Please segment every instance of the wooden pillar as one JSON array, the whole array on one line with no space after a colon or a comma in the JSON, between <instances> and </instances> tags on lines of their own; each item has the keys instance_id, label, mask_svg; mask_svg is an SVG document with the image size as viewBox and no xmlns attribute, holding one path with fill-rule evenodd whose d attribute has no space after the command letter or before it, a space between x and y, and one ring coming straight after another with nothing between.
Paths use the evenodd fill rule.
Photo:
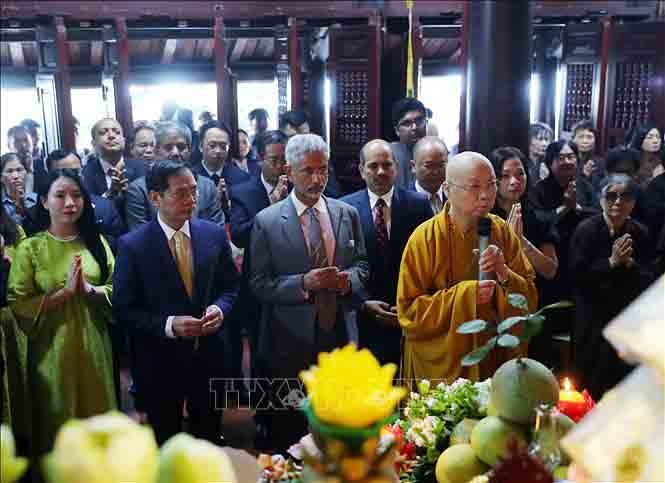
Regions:
<instances>
[{"instance_id":1,"label":"wooden pillar","mask_svg":"<svg viewBox=\"0 0 665 483\"><path fill-rule=\"evenodd\" d=\"M458 151L461 152L466 149L466 115L467 93L467 73L469 37L470 7L470 1L463 2L462 25L460 43L460 63L462 79L461 80L461 94L459 120L459 130Z\"/></svg>"},{"instance_id":2,"label":"wooden pillar","mask_svg":"<svg viewBox=\"0 0 665 483\"><path fill-rule=\"evenodd\" d=\"M116 27L118 51L118 74L116 88L116 116L124 131L126 136L130 134L133 128L133 122L131 98L129 88L129 78L130 72L128 35L126 21L125 17L120 17L115 20Z\"/></svg>"},{"instance_id":3,"label":"wooden pillar","mask_svg":"<svg viewBox=\"0 0 665 483\"><path fill-rule=\"evenodd\" d=\"M301 63L300 54L300 50L298 42L297 21L295 17L289 17L288 22L288 57L290 76L290 85L291 99L290 110L303 110L302 100Z\"/></svg>"},{"instance_id":4,"label":"wooden pillar","mask_svg":"<svg viewBox=\"0 0 665 483\"><path fill-rule=\"evenodd\" d=\"M515 0L511 2L470 2L469 45L467 68L467 83L465 148L487 155L498 146L513 146L524 147L528 145L528 132L530 121L529 91L531 68L532 22L532 3L528 0Z\"/></svg>"},{"instance_id":5,"label":"wooden pillar","mask_svg":"<svg viewBox=\"0 0 665 483\"><path fill-rule=\"evenodd\" d=\"M368 115L367 120L368 138L371 139L381 138L381 54L382 56L381 48L382 44L381 40L382 32L381 34L382 19L378 14L369 18L369 23L371 30L370 36L369 69L368 77L371 81L367 94L367 101Z\"/></svg>"},{"instance_id":6,"label":"wooden pillar","mask_svg":"<svg viewBox=\"0 0 665 483\"><path fill-rule=\"evenodd\" d=\"M414 90L413 97L417 98L419 93L419 83L422 65L423 49L423 44L422 27L419 22L419 17L417 17L415 10L415 4L414 2L413 22L411 36L412 34L413 56L413 86Z\"/></svg>"},{"instance_id":7,"label":"wooden pillar","mask_svg":"<svg viewBox=\"0 0 665 483\"><path fill-rule=\"evenodd\" d=\"M63 17L59 16L55 18L55 39L57 58L57 65L56 69L58 80L56 87L59 91L57 97L60 108L60 123L62 135L62 143L64 148L70 150L76 149L71 98L71 81L69 69L69 52L68 48L66 28Z\"/></svg>"},{"instance_id":8,"label":"wooden pillar","mask_svg":"<svg viewBox=\"0 0 665 483\"><path fill-rule=\"evenodd\" d=\"M224 111L224 91L226 72L226 59L225 38L223 17L215 17L214 30L214 52L215 74L217 93L217 119L221 121L225 118Z\"/></svg>"},{"instance_id":9,"label":"wooden pillar","mask_svg":"<svg viewBox=\"0 0 665 483\"><path fill-rule=\"evenodd\" d=\"M606 136L605 129L605 106L607 77L609 50L611 22L610 18L603 18L602 23L601 58L600 71L599 88L596 130L600 138L596 140L596 147L605 146L605 140Z\"/></svg>"}]
</instances>

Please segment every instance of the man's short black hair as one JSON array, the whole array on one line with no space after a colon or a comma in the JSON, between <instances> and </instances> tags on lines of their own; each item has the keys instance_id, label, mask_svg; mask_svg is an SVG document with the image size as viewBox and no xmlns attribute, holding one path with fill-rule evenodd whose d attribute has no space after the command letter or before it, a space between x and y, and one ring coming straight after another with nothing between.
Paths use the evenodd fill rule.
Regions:
<instances>
[{"instance_id":1,"label":"man's short black hair","mask_svg":"<svg viewBox=\"0 0 665 483\"><path fill-rule=\"evenodd\" d=\"M307 114L303 111L299 110L285 112L280 119L279 128L280 126L280 130L288 125L290 125L296 128L309 121Z\"/></svg>"},{"instance_id":2,"label":"man's short black hair","mask_svg":"<svg viewBox=\"0 0 665 483\"><path fill-rule=\"evenodd\" d=\"M228 127L224 122L214 120L204 124L200 127L199 134L199 142L203 143L206 134L209 129L216 128L226 132L230 140L232 139L231 131Z\"/></svg>"},{"instance_id":3,"label":"man's short black hair","mask_svg":"<svg viewBox=\"0 0 665 483\"><path fill-rule=\"evenodd\" d=\"M266 147L273 144L282 144L286 145L288 141L288 137L280 130L270 130L272 131L267 131L260 136L257 145L257 151L261 158L265 155Z\"/></svg>"},{"instance_id":4,"label":"man's short black hair","mask_svg":"<svg viewBox=\"0 0 665 483\"><path fill-rule=\"evenodd\" d=\"M573 125L571 130L573 138L576 135L578 131L587 130L592 132L596 137L596 130L594 125L591 120L586 119L580 121Z\"/></svg>"},{"instance_id":5,"label":"man's short black hair","mask_svg":"<svg viewBox=\"0 0 665 483\"><path fill-rule=\"evenodd\" d=\"M623 162L629 162L632 166L633 173L638 173L640 166L640 153L638 150L628 147L620 146L612 149L607 153L606 160L606 171L609 173L615 172L618 165Z\"/></svg>"},{"instance_id":6,"label":"man's short black hair","mask_svg":"<svg viewBox=\"0 0 665 483\"><path fill-rule=\"evenodd\" d=\"M178 174L184 170L189 170L189 168L181 162L170 160L156 161L146 174L146 185L148 192L153 191L163 194L169 187L169 179L173 176Z\"/></svg>"},{"instance_id":7,"label":"man's short black hair","mask_svg":"<svg viewBox=\"0 0 665 483\"><path fill-rule=\"evenodd\" d=\"M407 97L397 101L393 104L392 111L392 117L393 125L397 126L400 121L405 114L410 111L418 111L422 112L423 116L427 117L427 110L421 101L415 98L411 97Z\"/></svg>"},{"instance_id":8,"label":"man's short black hair","mask_svg":"<svg viewBox=\"0 0 665 483\"><path fill-rule=\"evenodd\" d=\"M48 171L52 170L55 163L69 156L69 155L73 155L77 157L81 162L81 159L77 152L73 150L55 149L47 156L46 161L46 167Z\"/></svg>"},{"instance_id":9,"label":"man's short black hair","mask_svg":"<svg viewBox=\"0 0 665 483\"><path fill-rule=\"evenodd\" d=\"M255 119L259 120L264 119L268 119L269 116L267 110L262 108L258 108L251 111L250 111L248 115L248 119L251 121Z\"/></svg>"}]
</instances>

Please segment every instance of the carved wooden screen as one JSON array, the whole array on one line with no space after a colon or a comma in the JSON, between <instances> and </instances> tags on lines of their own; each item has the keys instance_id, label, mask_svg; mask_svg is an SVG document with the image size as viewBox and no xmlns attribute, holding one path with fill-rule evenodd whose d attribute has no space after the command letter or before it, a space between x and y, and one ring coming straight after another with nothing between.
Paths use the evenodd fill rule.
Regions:
<instances>
[{"instance_id":1,"label":"carved wooden screen","mask_svg":"<svg viewBox=\"0 0 665 483\"><path fill-rule=\"evenodd\" d=\"M663 82L665 75L665 56L662 49L665 44L665 22L617 25L611 30L608 72L608 93L606 102L607 148L630 141L627 137L627 132L638 124L654 121L659 125L665 124L665 86Z\"/></svg>"},{"instance_id":2,"label":"carved wooden screen","mask_svg":"<svg viewBox=\"0 0 665 483\"><path fill-rule=\"evenodd\" d=\"M359 189L363 186L358 170L359 151L367 141L380 137L380 105L379 101L380 79L379 61L380 57L380 30L374 26L339 29L330 29L330 56L328 60L328 67L331 84L331 110L330 115L331 157L341 189L346 193Z\"/></svg>"},{"instance_id":3,"label":"carved wooden screen","mask_svg":"<svg viewBox=\"0 0 665 483\"><path fill-rule=\"evenodd\" d=\"M564 55L563 60L566 77L565 87L560 106L561 117L560 132L569 133L576 122L587 119L597 124L599 96L600 70L601 35L602 28L599 24L581 25L570 25L566 31L564 39Z\"/></svg>"}]
</instances>

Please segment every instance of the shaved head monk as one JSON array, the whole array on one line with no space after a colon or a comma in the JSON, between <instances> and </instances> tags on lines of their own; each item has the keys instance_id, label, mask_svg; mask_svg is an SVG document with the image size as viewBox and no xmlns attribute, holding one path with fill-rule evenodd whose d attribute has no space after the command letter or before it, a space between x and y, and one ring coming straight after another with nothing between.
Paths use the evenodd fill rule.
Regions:
<instances>
[{"instance_id":1,"label":"shaved head monk","mask_svg":"<svg viewBox=\"0 0 665 483\"><path fill-rule=\"evenodd\" d=\"M477 366L461 367L462 357L485 343L489 336L483 333L472 335L457 334L456 330L462 323L476 319L496 322L521 313L507 304L507 294L518 293L527 297L531 311L537 307L537 293L534 281L535 274L520 247L520 239L501 218L488 213L494 204L497 191L497 181L491 162L481 154L473 152L463 152L452 158L447 164L444 191L448 199L441 214L420 225L411 236L405 248L402 260L397 293L398 318L405 337L401 377L408 380L430 379L450 382L459 377L477 380L491 376L501 363L519 354L526 353L526 346L510 350L497 347ZM491 230L488 247L479 252L478 227L482 218L489 219ZM480 271L484 274L482 282L478 280Z\"/></svg>"}]
</instances>

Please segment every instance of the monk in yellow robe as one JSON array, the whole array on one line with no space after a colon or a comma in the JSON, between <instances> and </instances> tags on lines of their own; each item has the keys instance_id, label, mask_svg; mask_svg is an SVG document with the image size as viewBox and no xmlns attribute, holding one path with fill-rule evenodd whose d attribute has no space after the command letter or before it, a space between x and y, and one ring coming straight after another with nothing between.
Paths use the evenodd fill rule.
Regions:
<instances>
[{"instance_id":1,"label":"monk in yellow robe","mask_svg":"<svg viewBox=\"0 0 665 483\"><path fill-rule=\"evenodd\" d=\"M455 331L462 323L476 319L496 322L521 313L506 302L509 293L521 294L527 297L529 309L534 310L537 305L537 290L534 282L535 273L520 247L520 239L502 219L488 213L494 204L497 190L497 181L494 170L489 160L479 153L463 152L451 159L446 168L445 194L449 197L441 213L419 226L408 241L403 254L397 292L397 307L398 317L405 339L402 360L402 379L409 381L425 379L450 382L459 377L477 380L489 377L506 360L527 353L524 345L509 350L496 346L480 364L462 368L461 361L464 356L485 343L493 335L486 332L475 334L459 334ZM478 222L484 216L491 220L490 245L479 254ZM492 280L478 281L479 271L490 273Z\"/></svg>"}]
</instances>

